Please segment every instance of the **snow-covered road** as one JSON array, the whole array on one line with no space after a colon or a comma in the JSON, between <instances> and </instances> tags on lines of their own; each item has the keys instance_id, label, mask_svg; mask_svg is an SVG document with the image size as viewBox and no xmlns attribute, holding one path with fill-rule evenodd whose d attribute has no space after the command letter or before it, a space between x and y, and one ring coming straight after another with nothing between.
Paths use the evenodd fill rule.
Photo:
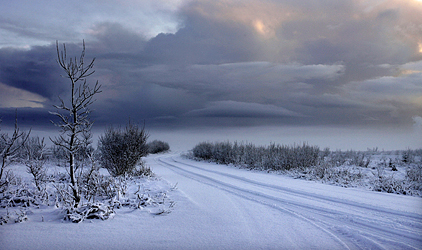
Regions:
<instances>
[{"instance_id":1,"label":"snow-covered road","mask_svg":"<svg viewBox=\"0 0 422 250\"><path fill-rule=\"evenodd\" d=\"M195 227L199 232L186 234L191 246L216 248L243 249L247 248L284 249L422 249L422 203L420 198L377 193L365 190L349 189L292 179L278 175L249 171L216 164L191 161L178 156L155 157L154 172L171 182L177 182L179 189L190 201L191 211L186 211L186 217L191 212L199 216ZM190 221L186 226L192 226Z\"/></svg>"},{"instance_id":2,"label":"snow-covered road","mask_svg":"<svg viewBox=\"0 0 422 250\"><path fill-rule=\"evenodd\" d=\"M362 189L337 187L264 172L251 171L228 166L190 160L176 154L149 155L146 159L147 163L161 180L145 183L147 189L156 187L168 190L177 184L177 189L168 193L168 198L176 203L170 214L155 216L146 209L117 209L115 218L104 221L93 220L77 224L62 222L60 212L51 208L46 210L31 208L32 214L27 222L23 223L5 225L0 227L0 249L207 249L422 249L422 199L417 197L380 193Z\"/></svg>"}]
</instances>

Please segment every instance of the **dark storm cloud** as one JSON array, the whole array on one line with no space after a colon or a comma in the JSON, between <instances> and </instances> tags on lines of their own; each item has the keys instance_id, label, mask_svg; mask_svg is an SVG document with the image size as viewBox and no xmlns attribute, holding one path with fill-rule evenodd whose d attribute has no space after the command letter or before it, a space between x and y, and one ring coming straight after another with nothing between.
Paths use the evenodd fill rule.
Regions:
<instances>
[{"instance_id":1,"label":"dark storm cloud","mask_svg":"<svg viewBox=\"0 0 422 250\"><path fill-rule=\"evenodd\" d=\"M8 48L0 49L0 83L13 87L21 89L38 94L44 97L49 98L63 91L63 87L58 83L60 79L60 71L55 60L56 58L54 46L37 46L32 48L29 50L24 50Z\"/></svg>"},{"instance_id":2,"label":"dark storm cloud","mask_svg":"<svg viewBox=\"0 0 422 250\"><path fill-rule=\"evenodd\" d=\"M122 123L129 118L159 124L216 124L232 124L229 119L234 118L238 124L283 124L286 120L290 124L363 124L413 123L412 117L420 117L422 105L420 83L422 79L420 63L422 59L422 35L420 15L422 4L412 0L366 1L340 1L328 0L310 1L203 1L186 1L172 12L179 22L177 31L148 37L139 22L152 23L151 19L137 19L133 16L117 18L112 12L114 0L101 7L105 13L97 12L97 19L84 17L84 27L68 27L68 33L77 32L80 37L86 36L87 56L96 58L95 73L90 80L99 80L103 90L94 106L93 118L100 124ZM51 104L56 102L58 95L65 96L68 92L66 80L59 77L61 72L55 61L55 49L54 44L46 46L34 46L24 50L0 47L0 88L10 93L23 90L16 98L28 99L28 105L36 112L50 110ZM35 29L25 29L20 20L2 21L0 28L34 38L42 37L38 23ZM69 38L66 42L69 53L79 55L82 43ZM0 102L1 107L22 107L9 100ZM125 3L117 1L119 11L124 9ZM30 109L25 109L25 114L30 117Z\"/></svg>"},{"instance_id":3,"label":"dark storm cloud","mask_svg":"<svg viewBox=\"0 0 422 250\"><path fill-rule=\"evenodd\" d=\"M316 80L321 80L331 82L338 78L342 73L343 69L343 65L302 65L298 64L284 65L265 62L251 62L247 63L236 63L213 65L215 64L201 65L192 65L185 67L158 65L147 67L141 70L140 75L145 82L149 82L172 88L181 89L193 94L201 96L211 101L216 100L233 100L245 102L256 102L273 103L288 97L290 93L297 93L313 91L315 86L309 83Z\"/></svg>"}]
</instances>

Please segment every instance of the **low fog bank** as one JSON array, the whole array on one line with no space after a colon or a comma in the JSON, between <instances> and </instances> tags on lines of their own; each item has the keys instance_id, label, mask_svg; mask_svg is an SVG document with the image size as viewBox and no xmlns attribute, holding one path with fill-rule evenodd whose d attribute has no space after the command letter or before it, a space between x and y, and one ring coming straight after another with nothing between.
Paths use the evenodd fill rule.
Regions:
<instances>
[{"instance_id":1,"label":"low fog bank","mask_svg":"<svg viewBox=\"0 0 422 250\"><path fill-rule=\"evenodd\" d=\"M340 149L341 150L364 150L378 148L378 150L398 150L422 148L422 133L412 128L399 130L394 128L380 130L380 129L343 128L335 127L254 127L232 128L202 128L188 129L166 130L157 130L149 129L151 135L149 139L156 139L163 140L169 143L172 151L183 151L191 149L198 143L204 141L240 141L253 143L256 145L267 145L271 143L292 145L305 142L311 145L316 145L322 148L328 147L332 150Z\"/></svg>"},{"instance_id":2,"label":"low fog bank","mask_svg":"<svg viewBox=\"0 0 422 250\"><path fill-rule=\"evenodd\" d=\"M422 148L422 133L418 127L410 127L406 129L400 128L387 128L379 129L375 128L335 127L294 127L278 126L234 127L203 127L167 129L163 128L150 128L146 123L146 130L150 133L149 141L156 140L161 140L169 143L170 147L173 152L186 151L192 149L197 143L205 141L213 142L220 141L231 141L248 142L258 145L267 145L271 143L288 145L306 143L319 146L321 149L328 147L332 150L363 150L378 148L378 150L396 150L415 149ZM53 137L58 135L58 130L54 130L54 125L52 129L32 129L31 135L36 136L45 137L47 145L51 145L51 141L47 138ZM95 127L94 124L93 133L94 148L97 146L98 137L104 133L104 128ZM1 127L1 132L5 132L10 134L12 128ZM22 130L28 131L28 128L22 128Z\"/></svg>"}]
</instances>

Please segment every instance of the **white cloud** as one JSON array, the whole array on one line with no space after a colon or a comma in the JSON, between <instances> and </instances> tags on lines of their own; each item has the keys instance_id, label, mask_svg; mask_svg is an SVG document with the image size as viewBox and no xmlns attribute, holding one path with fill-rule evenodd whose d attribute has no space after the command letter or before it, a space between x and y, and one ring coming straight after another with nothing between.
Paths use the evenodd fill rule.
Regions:
<instances>
[{"instance_id":1,"label":"white cloud","mask_svg":"<svg viewBox=\"0 0 422 250\"><path fill-rule=\"evenodd\" d=\"M414 124L414 126L417 128L422 130L422 117L420 116L414 116L412 117Z\"/></svg>"},{"instance_id":2,"label":"white cloud","mask_svg":"<svg viewBox=\"0 0 422 250\"><path fill-rule=\"evenodd\" d=\"M47 99L37 94L31 92L16 88L8 86L0 82L0 108L22 108L26 107L35 108L40 108L44 107L43 102L47 101Z\"/></svg>"},{"instance_id":3,"label":"white cloud","mask_svg":"<svg viewBox=\"0 0 422 250\"><path fill-rule=\"evenodd\" d=\"M261 118L265 117L270 118L294 116L295 117L301 117L302 115L284 108L273 105L260 104L256 103L251 103L232 101L216 101L208 104L206 108L193 110L185 114L185 116L206 117L233 117L256 118Z\"/></svg>"}]
</instances>

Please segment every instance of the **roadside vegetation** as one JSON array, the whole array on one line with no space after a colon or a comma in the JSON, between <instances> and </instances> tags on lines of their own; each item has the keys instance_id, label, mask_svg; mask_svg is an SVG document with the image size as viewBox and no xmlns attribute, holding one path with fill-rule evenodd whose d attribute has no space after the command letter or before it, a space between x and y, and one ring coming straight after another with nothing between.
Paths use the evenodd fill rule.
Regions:
<instances>
[{"instance_id":1,"label":"roadside vegetation","mask_svg":"<svg viewBox=\"0 0 422 250\"><path fill-rule=\"evenodd\" d=\"M331 151L328 147L322 150L317 146L311 146L305 143L296 145L283 145L271 144L267 146L256 146L250 143L226 142L201 142L194 147L188 155L190 158L214 162L220 164L225 164L247 169L271 172L277 172L289 175L295 178L317 181L347 187L363 186L375 191L407 195L422 196L422 149L386 152L375 149L364 151Z\"/></svg>"},{"instance_id":2,"label":"roadside vegetation","mask_svg":"<svg viewBox=\"0 0 422 250\"><path fill-rule=\"evenodd\" d=\"M155 141L152 141L147 144L148 152L148 153L153 154L155 154L167 152L170 150L170 147L168 143L163 141L157 140L153 140Z\"/></svg>"}]
</instances>

